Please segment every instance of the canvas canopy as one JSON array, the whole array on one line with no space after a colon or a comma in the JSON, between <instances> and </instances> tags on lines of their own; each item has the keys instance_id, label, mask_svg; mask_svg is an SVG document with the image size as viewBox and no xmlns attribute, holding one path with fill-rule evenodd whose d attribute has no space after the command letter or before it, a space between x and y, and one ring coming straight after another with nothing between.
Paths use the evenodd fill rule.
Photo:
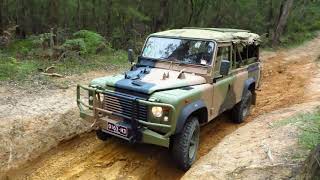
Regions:
<instances>
[{"instance_id":1,"label":"canvas canopy","mask_svg":"<svg viewBox=\"0 0 320 180\"><path fill-rule=\"evenodd\" d=\"M232 43L245 45L246 44L254 44L256 45L260 43L260 37L259 35L246 30L237 29L215 28L195 28L187 27L189 28L177 29L169 30L155 33L150 35L151 36L169 37L178 38L191 38L200 39L213 40L217 42L232 42Z\"/></svg>"}]
</instances>

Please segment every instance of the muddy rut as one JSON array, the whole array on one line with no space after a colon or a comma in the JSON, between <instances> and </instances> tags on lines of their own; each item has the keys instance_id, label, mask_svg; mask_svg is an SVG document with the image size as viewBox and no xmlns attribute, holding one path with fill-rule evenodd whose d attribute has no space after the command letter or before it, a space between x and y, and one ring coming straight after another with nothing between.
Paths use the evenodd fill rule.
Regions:
<instances>
[{"instance_id":1,"label":"muddy rut","mask_svg":"<svg viewBox=\"0 0 320 180\"><path fill-rule=\"evenodd\" d=\"M179 179L184 173L176 168L172 162L168 151L164 148L151 145L131 145L119 139L113 138L106 142L102 142L96 139L95 134L91 132L83 134L63 143L32 161L27 163L20 169L9 172L7 177L10 179L117 179L121 178L130 179ZM316 70L315 59L319 57L320 53L320 37L315 39L297 48L289 50L282 50L275 52L262 52L262 59L263 66L262 77L262 83L258 92L257 104L252 110L250 117L241 125L233 124L225 113L210 123L201 128L200 143L200 149L198 153L198 158L206 154L227 135L249 122L259 115L281 108L304 102L314 100L306 93L309 87L310 79L314 74Z\"/></svg>"}]
</instances>

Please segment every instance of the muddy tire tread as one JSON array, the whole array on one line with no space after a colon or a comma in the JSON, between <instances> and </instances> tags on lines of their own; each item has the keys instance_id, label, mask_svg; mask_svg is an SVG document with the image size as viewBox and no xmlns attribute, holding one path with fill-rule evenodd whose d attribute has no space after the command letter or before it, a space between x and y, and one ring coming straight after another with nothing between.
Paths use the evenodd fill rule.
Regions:
<instances>
[{"instance_id":1,"label":"muddy tire tread","mask_svg":"<svg viewBox=\"0 0 320 180\"><path fill-rule=\"evenodd\" d=\"M249 90L248 89L245 95L244 95L242 100L237 104L235 105L231 111L232 122L233 121L235 123L239 123L239 124L243 122L246 117L243 116L243 112L245 104L245 102L249 99L251 101L252 101L252 92ZM251 102L250 101L250 104L251 106ZM249 109L250 111L250 106Z\"/></svg>"},{"instance_id":2,"label":"muddy tire tread","mask_svg":"<svg viewBox=\"0 0 320 180\"><path fill-rule=\"evenodd\" d=\"M191 166L193 162L190 162L188 157L189 149L189 141L191 138L193 131L197 128L199 128L199 122L197 117L190 117L184 127L182 131L178 134L174 136L174 138L172 146L172 153L173 157L179 168L185 171L189 169Z\"/></svg>"}]
</instances>

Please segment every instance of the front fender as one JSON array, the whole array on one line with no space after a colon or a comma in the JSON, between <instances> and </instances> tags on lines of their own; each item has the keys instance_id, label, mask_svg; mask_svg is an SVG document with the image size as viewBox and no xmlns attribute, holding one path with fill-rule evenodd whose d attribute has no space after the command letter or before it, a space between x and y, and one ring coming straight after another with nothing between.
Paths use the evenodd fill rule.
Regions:
<instances>
[{"instance_id":1,"label":"front fender","mask_svg":"<svg viewBox=\"0 0 320 180\"><path fill-rule=\"evenodd\" d=\"M190 115L194 112L202 108L206 107L205 103L201 100L197 100L189 104L182 108L178 117L176 127L175 133L177 134L178 133L182 130L185 123Z\"/></svg>"}]
</instances>

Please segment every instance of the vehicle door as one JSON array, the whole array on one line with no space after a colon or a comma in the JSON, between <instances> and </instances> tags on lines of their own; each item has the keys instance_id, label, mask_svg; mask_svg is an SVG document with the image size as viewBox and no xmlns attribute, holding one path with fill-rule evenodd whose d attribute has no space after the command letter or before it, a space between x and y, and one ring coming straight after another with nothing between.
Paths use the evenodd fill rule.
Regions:
<instances>
[{"instance_id":1,"label":"vehicle door","mask_svg":"<svg viewBox=\"0 0 320 180\"><path fill-rule=\"evenodd\" d=\"M232 63L232 49L231 42L230 44L226 44L218 46L218 48L213 64L214 68L213 75L213 109L212 107L213 113L213 117L215 117L226 110L232 108L233 106L236 102L236 94L234 91L234 85L235 79L236 77L234 73L232 73L233 68ZM227 74L223 74L222 70L227 63L229 63L229 66Z\"/></svg>"}]
</instances>

